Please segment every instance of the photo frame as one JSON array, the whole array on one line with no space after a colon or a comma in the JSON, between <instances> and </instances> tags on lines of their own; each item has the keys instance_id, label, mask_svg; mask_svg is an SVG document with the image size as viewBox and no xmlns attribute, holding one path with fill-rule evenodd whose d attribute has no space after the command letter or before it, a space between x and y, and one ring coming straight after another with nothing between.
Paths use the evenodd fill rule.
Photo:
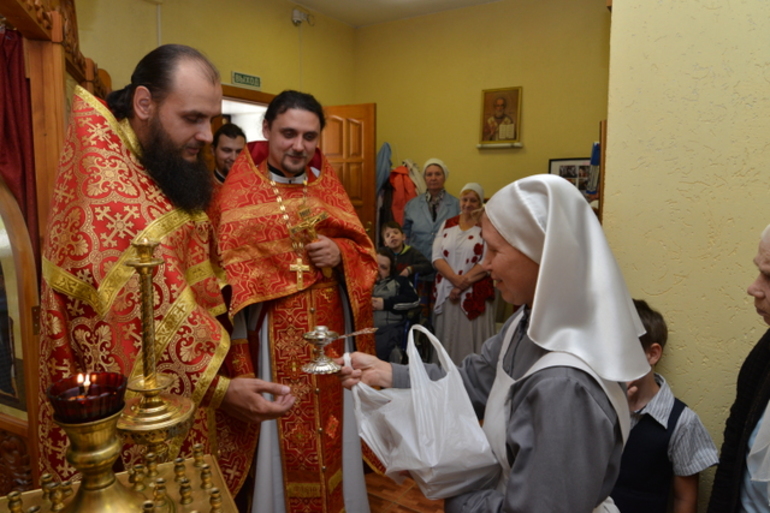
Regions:
<instances>
[{"instance_id":1,"label":"photo frame","mask_svg":"<svg viewBox=\"0 0 770 513\"><path fill-rule=\"evenodd\" d=\"M567 180L577 187L582 193L587 194L596 191L591 191L592 186L593 170L591 164L591 160L588 156L584 158L554 159L549 159L549 173L558 175Z\"/></svg>"},{"instance_id":2,"label":"photo frame","mask_svg":"<svg viewBox=\"0 0 770 513\"><path fill-rule=\"evenodd\" d=\"M522 87L511 87L507 88L482 90L482 102L479 143L486 145L518 143L520 139L521 129L521 109Z\"/></svg>"}]
</instances>

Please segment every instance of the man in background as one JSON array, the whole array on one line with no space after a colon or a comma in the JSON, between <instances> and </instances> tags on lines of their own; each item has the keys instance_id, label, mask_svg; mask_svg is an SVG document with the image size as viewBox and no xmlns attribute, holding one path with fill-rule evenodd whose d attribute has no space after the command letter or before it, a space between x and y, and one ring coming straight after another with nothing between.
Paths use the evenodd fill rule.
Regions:
<instances>
[{"instance_id":1,"label":"man in background","mask_svg":"<svg viewBox=\"0 0 770 513\"><path fill-rule=\"evenodd\" d=\"M240 127L232 123L226 123L219 128L214 134L211 146L211 150L214 157L215 167L213 173L216 183L223 184L230 169L238 156L244 148L246 144L246 135Z\"/></svg>"},{"instance_id":2,"label":"man in background","mask_svg":"<svg viewBox=\"0 0 770 513\"><path fill-rule=\"evenodd\" d=\"M40 408L41 471L63 480L75 473L66 461L67 435L54 423L45 392L52 383L79 373L104 371L120 373L130 378L142 375L142 333L140 288L135 271L124 263L138 258L131 243L141 237L159 242L154 256L165 262L154 273L154 319L156 327L157 370L175 377L172 393L190 398L196 407L190 432L169 441L168 459L191 456L193 444L202 443L206 452L215 455L231 493L238 491L251 465L254 443L249 436L251 423L283 414L294 403L288 388L260 381L235 370L230 373L230 337L214 316L227 311L210 258L213 231L205 211L212 197L213 182L200 152L212 139L211 120L220 115L221 87L218 71L198 50L182 45L164 45L147 54L134 69L129 86L110 94L106 104L79 87L75 90L69 128L57 174L43 258ZM262 413L245 422L225 413L244 401ZM121 451L125 468L137 462L142 448L128 444ZM275 394L275 402L265 401L260 392Z\"/></svg>"},{"instance_id":3,"label":"man in background","mask_svg":"<svg viewBox=\"0 0 770 513\"><path fill-rule=\"evenodd\" d=\"M724 438L709 505L708 513L766 512L769 508L770 460L767 447L770 440L770 415L766 412L770 398L770 330L767 330L746 358L738 375L736 397L725 425ZM766 324L770 325L770 224L762 233L754 263L759 271L759 275L749 286L747 292L753 297L756 310Z\"/></svg>"}]
</instances>

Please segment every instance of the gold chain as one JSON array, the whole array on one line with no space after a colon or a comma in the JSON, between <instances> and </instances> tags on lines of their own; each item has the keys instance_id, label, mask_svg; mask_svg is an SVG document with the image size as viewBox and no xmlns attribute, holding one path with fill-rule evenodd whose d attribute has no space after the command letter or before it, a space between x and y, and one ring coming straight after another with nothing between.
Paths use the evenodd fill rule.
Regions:
<instances>
[{"instance_id":1,"label":"gold chain","mask_svg":"<svg viewBox=\"0 0 770 513\"><path fill-rule=\"evenodd\" d=\"M275 181L271 177L269 181L275 195L283 219L292 241L292 247L296 254L301 258L304 248L304 243L300 237L298 238L293 235L290 222L290 217L288 213L282 197L278 189ZM307 186L308 182L306 178L303 181L303 207L307 205L308 188Z\"/></svg>"}]
</instances>

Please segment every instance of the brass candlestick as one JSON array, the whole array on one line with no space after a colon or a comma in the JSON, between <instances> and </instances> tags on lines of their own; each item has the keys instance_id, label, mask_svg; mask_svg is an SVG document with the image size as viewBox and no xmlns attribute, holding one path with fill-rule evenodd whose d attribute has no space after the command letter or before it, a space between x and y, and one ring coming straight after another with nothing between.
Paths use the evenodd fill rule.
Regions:
<instances>
[{"instance_id":1,"label":"brass candlestick","mask_svg":"<svg viewBox=\"0 0 770 513\"><path fill-rule=\"evenodd\" d=\"M125 486L117 480L112 468L120 453L122 442L115 434L116 425L121 414L118 412L106 418L86 423L71 424L55 421L66 432L70 441L70 446L67 451L67 461L80 472L82 479L75 496L61 511L65 513L99 511L108 511L118 513L135 513L141 510L145 497Z\"/></svg>"},{"instance_id":2,"label":"brass candlestick","mask_svg":"<svg viewBox=\"0 0 770 513\"><path fill-rule=\"evenodd\" d=\"M153 252L159 243L145 238L131 243L140 258L125 264L135 268L140 277L140 284L142 303L142 350L143 376L131 379L127 388L139 396L127 399L122 418L118 421L117 430L129 440L137 444L148 446L146 451L156 453L159 462L166 461L168 453L167 441L186 432L192 424L194 408L194 403L188 398L162 393L173 383L174 377L156 373L152 275L156 267L164 262L153 257Z\"/></svg>"}]
</instances>

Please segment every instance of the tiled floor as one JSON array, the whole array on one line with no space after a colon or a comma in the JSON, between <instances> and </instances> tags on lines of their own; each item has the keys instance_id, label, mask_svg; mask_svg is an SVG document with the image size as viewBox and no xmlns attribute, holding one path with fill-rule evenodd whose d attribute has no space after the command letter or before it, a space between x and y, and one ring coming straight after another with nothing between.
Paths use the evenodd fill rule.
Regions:
<instances>
[{"instance_id":1,"label":"tiled floor","mask_svg":"<svg viewBox=\"0 0 770 513\"><path fill-rule=\"evenodd\" d=\"M424 497L412 479L407 478L402 485L398 485L390 478L371 472L366 475L367 487L369 498L371 513L444 513L444 500L430 500Z\"/></svg>"}]
</instances>

